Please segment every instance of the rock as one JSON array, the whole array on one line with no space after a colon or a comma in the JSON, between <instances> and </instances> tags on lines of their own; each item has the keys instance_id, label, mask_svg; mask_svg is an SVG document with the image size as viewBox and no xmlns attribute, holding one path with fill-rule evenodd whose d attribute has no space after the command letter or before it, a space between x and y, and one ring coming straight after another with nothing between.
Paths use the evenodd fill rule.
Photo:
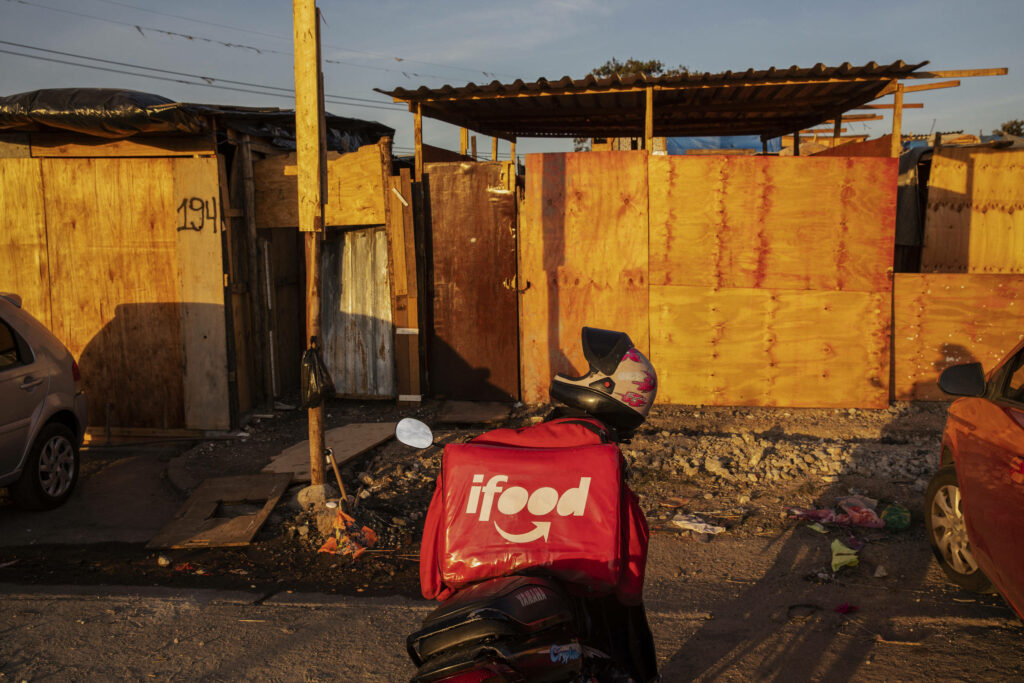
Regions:
<instances>
[{"instance_id":1,"label":"rock","mask_svg":"<svg viewBox=\"0 0 1024 683\"><path fill-rule=\"evenodd\" d=\"M306 537L309 533L309 526L304 524L296 528L296 531L300 537Z\"/></svg>"},{"instance_id":2,"label":"rock","mask_svg":"<svg viewBox=\"0 0 1024 683\"><path fill-rule=\"evenodd\" d=\"M368 490L364 489L359 491L358 496L359 499L363 499L364 500L370 497L372 493Z\"/></svg>"},{"instance_id":3,"label":"rock","mask_svg":"<svg viewBox=\"0 0 1024 683\"><path fill-rule=\"evenodd\" d=\"M158 566L165 567L171 565L171 559L164 555L160 555L157 559Z\"/></svg>"},{"instance_id":4,"label":"rock","mask_svg":"<svg viewBox=\"0 0 1024 683\"><path fill-rule=\"evenodd\" d=\"M337 493L332 486L325 484L307 486L298 492L296 499L299 505L304 509L311 507L316 508L322 508L328 499L337 498Z\"/></svg>"},{"instance_id":5,"label":"rock","mask_svg":"<svg viewBox=\"0 0 1024 683\"><path fill-rule=\"evenodd\" d=\"M374 484L374 480L369 474L364 472L359 475L359 480L364 484L368 486L372 486Z\"/></svg>"},{"instance_id":6,"label":"rock","mask_svg":"<svg viewBox=\"0 0 1024 683\"><path fill-rule=\"evenodd\" d=\"M876 578L884 578L888 576L888 572L882 565L878 565L873 575Z\"/></svg>"},{"instance_id":7,"label":"rock","mask_svg":"<svg viewBox=\"0 0 1024 683\"><path fill-rule=\"evenodd\" d=\"M314 516L314 522L319 533L323 536L327 536L333 534L335 521L337 517L336 511L317 511Z\"/></svg>"},{"instance_id":8,"label":"rock","mask_svg":"<svg viewBox=\"0 0 1024 683\"><path fill-rule=\"evenodd\" d=\"M737 501L739 505L744 505L750 502L751 499L750 496L744 494L744 495L739 496L738 500ZM755 479L756 481L756 476Z\"/></svg>"}]
</instances>

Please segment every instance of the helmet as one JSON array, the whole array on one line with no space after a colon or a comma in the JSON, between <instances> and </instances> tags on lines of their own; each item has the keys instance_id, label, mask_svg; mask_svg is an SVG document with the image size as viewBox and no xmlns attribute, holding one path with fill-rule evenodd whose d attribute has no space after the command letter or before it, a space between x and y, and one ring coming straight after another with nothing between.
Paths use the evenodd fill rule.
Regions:
<instances>
[{"instance_id":1,"label":"helmet","mask_svg":"<svg viewBox=\"0 0 1024 683\"><path fill-rule=\"evenodd\" d=\"M631 432L641 425L647 417L657 392L657 379L655 371L648 359L635 348L628 335L622 332L583 327L581 335L584 355L589 364L589 372L580 377L575 378L556 373L549 390L551 397L586 412L620 431Z\"/></svg>"}]
</instances>

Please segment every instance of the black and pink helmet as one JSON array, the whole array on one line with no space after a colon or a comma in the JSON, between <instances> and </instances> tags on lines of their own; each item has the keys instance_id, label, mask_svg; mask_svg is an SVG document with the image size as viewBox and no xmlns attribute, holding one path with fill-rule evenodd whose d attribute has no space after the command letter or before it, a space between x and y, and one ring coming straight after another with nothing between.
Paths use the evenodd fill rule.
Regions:
<instances>
[{"instance_id":1,"label":"black and pink helmet","mask_svg":"<svg viewBox=\"0 0 1024 683\"><path fill-rule=\"evenodd\" d=\"M641 425L648 415L657 393L657 377L654 368L645 356L636 349L626 333L587 327L583 327L581 335L584 355L589 365L589 372L577 378L556 374L548 391L552 398L584 411L621 432L631 432Z\"/></svg>"}]
</instances>

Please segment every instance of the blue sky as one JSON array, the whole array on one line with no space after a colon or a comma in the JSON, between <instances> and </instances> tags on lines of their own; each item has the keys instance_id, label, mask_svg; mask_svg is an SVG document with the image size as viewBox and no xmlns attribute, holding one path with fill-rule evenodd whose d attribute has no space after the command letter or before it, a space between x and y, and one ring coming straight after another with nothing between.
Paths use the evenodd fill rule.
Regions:
<instances>
[{"instance_id":1,"label":"blue sky","mask_svg":"<svg viewBox=\"0 0 1024 683\"><path fill-rule=\"evenodd\" d=\"M932 69L1010 67L1006 77L964 79L960 88L907 95L907 101L925 103L923 109L905 111L904 132L961 130L987 133L1007 119L1024 118L1024 51L1019 36L1024 15L1024 1L981 0L977 2L878 0L764 2L751 0L616 2L597 0L522 0L513 4L462 0L377 0L370 2L318 1L326 22L322 32L326 93L374 102L330 101L331 113L380 121L397 129L396 150L412 150L412 116L372 90L501 80L580 77L612 57L650 59L710 72L800 65L930 60ZM290 0L0 0L0 42L0 91L0 95L53 87L117 87L153 92L175 100L257 106L293 107L286 93L280 97L112 73L9 54L14 52L129 71L138 69L34 50L25 46L219 79L213 85L251 90L263 89L224 80L288 89L293 86ZM425 143L457 149L459 131L443 123L425 122ZM522 140L518 152L571 149L571 141ZM847 124L850 132L886 133L891 125L888 117L882 122ZM490 150L489 138L479 138L480 152ZM198 80L150 71L167 79Z\"/></svg>"}]
</instances>

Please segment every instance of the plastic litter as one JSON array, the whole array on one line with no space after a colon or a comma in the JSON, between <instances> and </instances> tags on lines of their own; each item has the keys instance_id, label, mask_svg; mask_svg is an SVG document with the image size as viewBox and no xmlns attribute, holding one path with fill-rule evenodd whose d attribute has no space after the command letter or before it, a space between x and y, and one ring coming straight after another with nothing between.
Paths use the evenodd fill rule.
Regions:
<instances>
[{"instance_id":1,"label":"plastic litter","mask_svg":"<svg viewBox=\"0 0 1024 683\"><path fill-rule=\"evenodd\" d=\"M362 555L369 548L373 547L376 543L378 538L376 533L367 526L360 526L354 518L345 513L341 509L337 509L334 527L335 533L319 548L318 552L342 555L351 555L355 559Z\"/></svg>"},{"instance_id":2,"label":"plastic litter","mask_svg":"<svg viewBox=\"0 0 1024 683\"><path fill-rule=\"evenodd\" d=\"M851 566L856 566L860 563L857 555L857 551L850 548L838 539L834 539L831 545L832 555L831 566L833 573L844 567Z\"/></svg>"},{"instance_id":3,"label":"plastic litter","mask_svg":"<svg viewBox=\"0 0 1024 683\"><path fill-rule=\"evenodd\" d=\"M674 525L680 528L700 533L711 534L718 534L725 531L724 527L713 525L706 522L695 515L678 513L670 520Z\"/></svg>"},{"instance_id":4,"label":"plastic litter","mask_svg":"<svg viewBox=\"0 0 1024 683\"><path fill-rule=\"evenodd\" d=\"M911 517L910 512L903 504L894 503L886 507L881 514L881 518L886 528L894 530L904 530L910 527Z\"/></svg>"}]
</instances>

